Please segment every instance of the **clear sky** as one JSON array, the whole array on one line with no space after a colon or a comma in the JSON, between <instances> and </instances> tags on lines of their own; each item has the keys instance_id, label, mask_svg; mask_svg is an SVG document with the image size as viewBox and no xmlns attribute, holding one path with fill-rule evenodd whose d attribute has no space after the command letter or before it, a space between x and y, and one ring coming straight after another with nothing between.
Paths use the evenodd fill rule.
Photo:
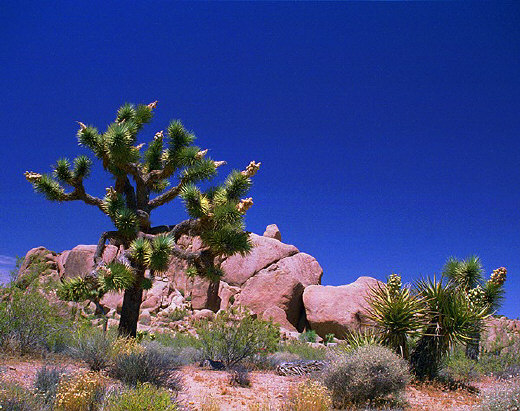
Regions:
<instances>
[{"instance_id":1,"label":"clear sky","mask_svg":"<svg viewBox=\"0 0 520 411\"><path fill-rule=\"evenodd\" d=\"M144 130L143 141L165 127L170 119L179 118L198 135L198 145L209 148L213 159L229 161L227 168L220 168L221 176L254 160L263 162L252 192L255 204L248 214L247 229L261 234L267 224L276 223L281 229L283 240L316 257L324 269L324 284L340 285L367 274L381 279L393 272L401 273L405 282L439 271L448 256L480 255L488 275L494 267L508 267L507 300L501 312L512 317L520 316L520 189L520 2L311 3L155 2L16 2L0 4L1 165L0 192L0 269L7 270L15 257L40 244L57 251L96 242L100 233L112 225L96 208L77 203L52 204L34 193L22 175L25 170L47 172L58 157L84 153L76 144L77 119L104 128L122 102L148 103L159 99L154 122ZM155 223L174 223L184 218L181 202L174 202L152 216ZM110 182L98 168L86 188L100 197Z\"/></svg>"}]
</instances>

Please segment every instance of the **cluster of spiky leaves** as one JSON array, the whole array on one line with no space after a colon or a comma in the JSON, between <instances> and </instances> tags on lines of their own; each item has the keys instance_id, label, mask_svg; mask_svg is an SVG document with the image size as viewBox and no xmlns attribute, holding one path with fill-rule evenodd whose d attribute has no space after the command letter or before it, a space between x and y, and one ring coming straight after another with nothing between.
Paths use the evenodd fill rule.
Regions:
<instances>
[{"instance_id":1,"label":"cluster of spiky leaves","mask_svg":"<svg viewBox=\"0 0 520 411\"><path fill-rule=\"evenodd\" d=\"M130 250L131 259L141 267L150 269L153 272L163 272L167 269L171 254L174 247L174 239L167 235L160 234L156 236L151 240L144 238L137 238L131 243Z\"/></svg>"},{"instance_id":2,"label":"cluster of spiky leaves","mask_svg":"<svg viewBox=\"0 0 520 411\"><path fill-rule=\"evenodd\" d=\"M135 277L131 267L123 263L113 261L113 262L99 266L97 272L97 276L76 277L63 280L59 285L57 293L59 298L66 301L76 301L76 302L89 300L94 301L99 301L105 293L112 291L122 291L132 286L135 280Z\"/></svg>"},{"instance_id":3,"label":"cluster of spiky leaves","mask_svg":"<svg viewBox=\"0 0 520 411\"><path fill-rule=\"evenodd\" d=\"M251 178L247 173L234 170L228 177L223 185L215 187L203 192L193 184L187 185L182 189L181 196L185 204L186 209L192 218L200 219L203 230L201 236L202 242L218 255L228 256L236 253L245 254L249 252L252 246L248 234L244 230L244 217L247 210L243 204L249 204L250 199L241 199L247 192L251 186Z\"/></svg>"},{"instance_id":4,"label":"cluster of spiky leaves","mask_svg":"<svg viewBox=\"0 0 520 411\"><path fill-rule=\"evenodd\" d=\"M426 310L424 302L420 296L412 294L409 287L402 287L401 278L398 274L393 274L389 276L386 286L379 284L375 287L371 289L368 299L370 307L368 313L369 320L372 320L380 334L381 342L385 345L391 348L405 358L409 357L409 342L410 338L417 336L426 323Z\"/></svg>"},{"instance_id":5,"label":"cluster of spiky leaves","mask_svg":"<svg viewBox=\"0 0 520 411\"><path fill-rule=\"evenodd\" d=\"M467 294L467 296L474 305L481 307L487 307L489 312L494 312L499 308L504 297L505 292L503 286L507 276L507 270L504 266L494 270L489 280L484 282L483 269L479 257L472 256L464 260L459 260L453 257L449 258L443 269L443 275L452 281L453 285Z\"/></svg>"},{"instance_id":6,"label":"cluster of spiky leaves","mask_svg":"<svg viewBox=\"0 0 520 411\"><path fill-rule=\"evenodd\" d=\"M465 293L452 281L445 281L435 277L418 281L416 287L417 293L425 300L428 321L411 355L412 368L418 378L434 378L437 374L441 361L453 346L457 343L466 343L471 341L474 335L478 330L483 320L488 316L487 309L473 304Z\"/></svg>"}]
</instances>

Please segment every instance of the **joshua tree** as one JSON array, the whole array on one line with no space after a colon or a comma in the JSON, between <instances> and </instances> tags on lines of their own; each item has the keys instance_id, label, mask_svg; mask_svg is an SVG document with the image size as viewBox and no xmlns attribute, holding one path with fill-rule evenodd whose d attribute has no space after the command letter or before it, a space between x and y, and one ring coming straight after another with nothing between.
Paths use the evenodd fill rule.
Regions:
<instances>
[{"instance_id":1,"label":"joshua tree","mask_svg":"<svg viewBox=\"0 0 520 411\"><path fill-rule=\"evenodd\" d=\"M142 153L145 144L138 144L137 136L142 127L151 120L157 101L147 105L124 104L117 112L116 118L102 134L94 127L78 122L80 127L77 136L79 144L91 150L114 180L113 185L107 188L105 198L99 198L86 193L83 181L90 173L92 162L87 156L79 156L72 163L66 159L59 159L54 167L53 175L26 172L25 176L37 192L42 193L48 200L60 202L79 200L97 208L111 219L117 230L102 232L95 254L92 272L84 278L77 278L63 282L58 292L62 298L75 301L91 300L101 309L99 302L104 293L114 290L125 290L119 329L119 335L135 336L143 290L151 286L153 274L165 270L172 255L187 262L189 274L204 276L216 281L221 275L220 264L222 257L237 253L246 254L251 250L251 244L248 235L244 230L244 216L253 203L251 198L243 198L251 186L251 177L258 171L260 163L251 162L244 171L232 171L223 184L203 192L194 184L215 177L217 168L225 161L214 161L207 156L207 152L194 145L195 135L186 130L180 121L171 121L165 135L160 130ZM152 226L150 217L153 210L172 201L178 197L182 198L190 218L175 225ZM200 236L203 246L201 250L189 252L176 244L181 235ZM117 261L104 265L102 257L107 240L120 248Z\"/></svg>"},{"instance_id":2,"label":"joshua tree","mask_svg":"<svg viewBox=\"0 0 520 411\"><path fill-rule=\"evenodd\" d=\"M487 313L491 314L499 308L504 294L504 290L503 286L506 279L507 272L506 268L501 267L493 271L490 279L484 283L483 268L478 256L472 256L464 260L459 260L452 257L448 259L443 269L443 274L446 278L450 279L456 288L467 296L474 307L478 309L486 309ZM481 330L483 325L481 320L474 324L474 329L470 339L466 343L466 356L474 360L478 359L479 351Z\"/></svg>"}]
</instances>

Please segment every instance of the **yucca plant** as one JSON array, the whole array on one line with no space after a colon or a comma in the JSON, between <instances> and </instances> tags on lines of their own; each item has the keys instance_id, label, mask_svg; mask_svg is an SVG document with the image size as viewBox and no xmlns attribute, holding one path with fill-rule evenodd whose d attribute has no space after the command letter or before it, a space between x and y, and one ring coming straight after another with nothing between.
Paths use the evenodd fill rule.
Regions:
<instances>
[{"instance_id":1,"label":"yucca plant","mask_svg":"<svg viewBox=\"0 0 520 411\"><path fill-rule=\"evenodd\" d=\"M478 324L487 317L487 309L473 305L466 294L461 292L453 283L442 278L438 280L435 276L417 282L415 288L417 295L423 298L427 311L427 323L411 355L411 365L416 376L420 379L436 377L441 361L455 343L464 343L470 340L475 330L475 324Z\"/></svg>"},{"instance_id":2,"label":"yucca plant","mask_svg":"<svg viewBox=\"0 0 520 411\"><path fill-rule=\"evenodd\" d=\"M261 165L252 161L244 171L232 171L223 184L203 192L195 185L213 178L224 161L215 161L207 156L207 151L194 145L195 137L179 120L170 121L166 133L159 131L147 145L138 141L139 133L152 118L157 101L146 105L123 104L117 112L115 120L109 124L105 132L99 132L97 128L79 122L77 137L79 145L89 149L100 161L104 169L115 181L107 190L103 199L86 193L84 181L90 174L92 161L85 156L79 156L72 162L67 159L58 160L51 175L26 171L25 176L36 191L52 201L64 202L77 200L96 207L109 217L117 230L102 233L95 253L93 271L86 277L67 280L60 287L59 294L62 299L77 301L91 300L103 311L98 302L105 292L125 290L119 328L120 335L135 337L143 291L150 287L154 273L163 271L167 268L170 257L174 256L188 263L190 274L204 276L216 281L223 275L219 265L223 256L249 252L252 246L244 227L244 216L253 203L252 198L243 198L251 186L251 180ZM191 218L175 225L151 226L151 214L153 210L176 199L181 197ZM189 252L176 244L181 235L199 236L204 244L201 250ZM115 263L104 264L102 257L107 240L119 247L121 251ZM216 293L219 287L213 287Z\"/></svg>"},{"instance_id":3,"label":"yucca plant","mask_svg":"<svg viewBox=\"0 0 520 411\"><path fill-rule=\"evenodd\" d=\"M406 359L409 359L409 342L410 338L417 336L424 325L426 318L425 316L426 312L423 297L412 294L409 287L402 287L400 275L392 274L388 279L386 284L379 284L370 290L368 298L369 307L368 314L368 318L373 322L376 329L379 333L380 343L392 349Z\"/></svg>"},{"instance_id":4,"label":"yucca plant","mask_svg":"<svg viewBox=\"0 0 520 411\"><path fill-rule=\"evenodd\" d=\"M450 280L455 287L461 292L465 293L475 307L485 308L489 314L494 313L500 306L504 296L504 290L503 285L506 279L507 271L504 267L494 270L489 281L484 283L483 268L479 256L472 256L460 261L454 257L450 257L443 268L443 275ZM474 325L474 331L469 339L466 343L466 357L477 360L479 355L481 330L484 324L481 320Z\"/></svg>"}]
</instances>

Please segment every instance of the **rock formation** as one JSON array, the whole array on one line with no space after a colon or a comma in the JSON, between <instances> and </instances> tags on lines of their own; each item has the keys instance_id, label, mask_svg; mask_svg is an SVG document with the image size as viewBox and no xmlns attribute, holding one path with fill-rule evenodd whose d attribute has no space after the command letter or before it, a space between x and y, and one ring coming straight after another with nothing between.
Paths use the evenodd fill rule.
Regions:
<instances>
[{"instance_id":1,"label":"rock formation","mask_svg":"<svg viewBox=\"0 0 520 411\"><path fill-rule=\"evenodd\" d=\"M338 338L342 338L350 331L358 331L369 325L365 316L366 310L366 297L371 287L377 286L378 280L371 277L359 277L355 282L348 285L334 286L309 285L305 290L303 296L303 301L305 308L307 320L309 322L310 328L316 331L320 337L324 338L328 334L333 334Z\"/></svg>"}]
</instances>

